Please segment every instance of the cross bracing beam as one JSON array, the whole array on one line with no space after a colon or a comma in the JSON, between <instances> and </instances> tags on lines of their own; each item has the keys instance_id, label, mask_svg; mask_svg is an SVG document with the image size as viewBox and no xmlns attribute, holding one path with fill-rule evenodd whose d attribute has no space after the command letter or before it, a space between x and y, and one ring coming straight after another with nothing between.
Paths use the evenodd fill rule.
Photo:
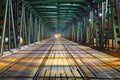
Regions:
<instances>
[{"instance_id":1,"label":"cross bracing beam","mask_svg":"<svg viewBox=\"0 0 120 80\"><path fill-rule=\"evenodd\" d=\"M77 2L84 2L86 0L43 0L45 1L39 0L35 0L31 2L38 3L36 2L45 3L57 3L55 2L59 3L63 3L72 2L72 3ZM26 0L24 1L28 1L30 0Z\"/></svg>"}]
</instances>

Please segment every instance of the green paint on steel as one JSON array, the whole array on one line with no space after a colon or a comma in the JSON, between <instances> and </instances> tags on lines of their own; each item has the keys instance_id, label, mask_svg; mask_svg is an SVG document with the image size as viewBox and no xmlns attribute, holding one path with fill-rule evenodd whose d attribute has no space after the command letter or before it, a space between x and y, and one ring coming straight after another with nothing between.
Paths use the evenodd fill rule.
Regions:
<instances>
[{"instance_id":1,"label":"green paint on steel","mask_svg":"<svg viewBox=\"0 0 120 80\"><path fill-rule=\"evenodd\" d=\"M3 46L5 35L6 23L7 16L8 10L8 6L9 2L8 4L9 0L7 0L6 2L6 6L5 10L6 8L5 12L4 21L3 30L2 37L1 50L1 55L3 52Z\"/></svg>"},{"instance_id":2,"label":"green paint on steel","mask_svg":"<svg viewBox=\"0 0 120 80\"><path fill-rule=\"evenodd\" d=\"M16 47L16 40L15 29L14 22L13 9L12 5L13 6L12 4L12 0L10 0L11 13L12 18L11 16L12 20L13 33L14 43L14 45L15 49Z\"/></svg>"},{"instance_id":3,"label":"green paint on steel","mask_svg":"<svg viewBox=\"0 0 120 80\"><path fill-rule=\"evenodd\" d=\"M81 14L82 11L83 13L89 9L88 5L90 5L90 3L85 1L86 0L43 0L45 1L37 0L32 1L26 0L21 0L25 3L25 7L26 7L33 13L38 16L40 15L40 17L42 17L44 22L50 22L51 20L51 23L55 21L57 21L55 22L61 21L65 19L66 20L71 21L73 17L73 15L75 15L79 13ZM65 25L65 23L59 23L57 24L61 24Z\"/></svg>"},{"instance_id":4,"label":"green paint on steel","mask_svg":"<svg viewBox=\"0 0 120 80\"><path fill-rule=\"evenodd\" d=\"M5 48L4 42L5 44L6 33L4 32L6 32L7 18L8 17L9 22L8 20L9 24L9 30L8 28L9 32L8 30L9 34L8 40L9 42L8 47L9 45L8 50L12 49L11 48L11 46L12 44L10 43L13 42L14 48L16 48L16 37L15 32L14 19L13 13L13 9L12 5L13 7L12 2L11 0L6 0L5 14L4 19L3 29L2 34L2 40L0 52L2 55L3 53L4 48L3 50L4 46ZM13 41L12 41L10 36L11 36L11 32L12 33L13 37ZM12 27L12 31L11 31L10 26L13 26ZM11 16L11 20L10 18ZM12 24L13 25L11 25L11 24Z\"/></svg>"}]
</instances>

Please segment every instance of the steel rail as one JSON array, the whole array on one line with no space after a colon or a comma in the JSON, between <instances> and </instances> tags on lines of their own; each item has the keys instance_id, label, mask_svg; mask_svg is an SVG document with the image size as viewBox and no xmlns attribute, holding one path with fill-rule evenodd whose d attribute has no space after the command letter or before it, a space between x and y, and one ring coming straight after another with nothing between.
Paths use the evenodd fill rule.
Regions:
<instances>
[{"instance_id":1,"label":"steel rail","mask_svg":"<svg viewBox=\"0 0 120 80\"><path fill-rule=\"evenodd\" d=\"M24 56L23 56L19 59L16 60L10 64L0 71L0 77L3 77L1 75L6 71L7 71L13 66L24 59L34 53L31 53L39 49L43 46L44 46L44 44L42 45L38 48L37 49L32 51ZM47 43L50 42L49 40Z\"/></svg>"},{"instance_id":2,"label":"steel rail","mask_svg":"<svg viewBox=\"0 0 120 80\"><path fill-rule=\"evenodd\" d=\"M61 40L61 42L68 53L67 53L71 58L81 71L78 72L81 74L81 75L83 79L84 80L90 80L89 76L88 76L78 63L70 52L66 47L66 46Z\"/></svg>"},{"instance_id":3,"label":"steel rail","mask_svg":"<svg viewBox=\"0 0 120 80\"><path fill-rule=\"evenodd\" d=\"M33 80L39 80L39 77L41 69L43 68L47 60L49 55L50 55L51 51L51 49L52 49L55 42L55 40L48 51L48 53L46 53L45 57L44 57L42 62L37 71L33 77Z\"/></svg>"}]
</instances>

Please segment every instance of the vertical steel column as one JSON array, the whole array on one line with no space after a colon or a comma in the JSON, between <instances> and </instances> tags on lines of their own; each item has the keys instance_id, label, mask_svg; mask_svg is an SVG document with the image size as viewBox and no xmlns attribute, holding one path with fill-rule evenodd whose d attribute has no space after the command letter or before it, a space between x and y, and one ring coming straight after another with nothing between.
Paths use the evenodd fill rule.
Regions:
<instances>
[{"instance_id":1,"label":"vertical steel column","mask_svg":"<svg viewBox=\"0 0 120 80\"><path fill-rule=\"evenodd\" d=\"M13 34L14 42L14 48L16 48L16 39L15 26L14 22L13 9L12 4L12 0L10 0L11 7L10 5L11 9L11 13L12 23Z\"/></svg>"},{"instance_id":2,"label":"vertical steel column","mask_svg":"<svg viewBox=\"0 0 120 80\"><path fill-rule=\"evenodd\" d=\"M2 0L0 0L0 15L2 13ZM0 16L0 17L1 17L2 16Z\"/></svg>"},{"instance_id":3,"label":"vertical steel column","mask_svg":"<svg viewBox=\"0 0 120 80\"><path fill-rule=\"evenodd\" d=\"M19 41L21 41L21 37L23 41L22 33L23 33L22 29L23 31L23 12L24 8L23 10L23 4L22 6L21 17L20 25L20 29L19 33L20 31L19 37ZM22 42L21 44L23 44Z\"/></svg>"},{"instance_id":4,"label":"vertical steel column","mask_svg":"<svg viewBox=\"0 0 120 80\"><path fill-rule=\"evenodd\" d=\"M22 8L24 8L23 19L24 23L23 21L24 25L23 23L24 31L24 35L25 39L24 37L25 43L26 44L28 44L27 40L28 42L27 37L27 30L26 26L27 28L26 23L26 18L25 11L25 7Z\"/></svg>"},{"instance_id":5,"label":"vertical steel column","mask_svg":"<svg viewBox=\"0 0 120 80\"><path fill-rule=\"evenodd\" d=\"M112 33L109 33L110 29L110 23L109 25L110 19L109 6L109 0L106 0L106 2L103 2L102 5L103 5L102 8L103 15L103 19L104 33L105 35L103 36L105 37L104 39L104 43L105 49L106 47L109 51L110 46L109 42L110 38L110 34Z\"/></svg>"},{"instance_id":6,"label":"vertical steel column","mask_svg":"<svg viewBox=\"0 0 120 80\"><path fill-rule=\"evenodd\" d=\"M41 28L40 23L41 20L39 18L38 27L38 33L37 40L39 43L40 39L40 26Z\"/></svg>"},{"instance_id":7,"label":"vertical steel column","mask_svg":"<svg viewBox=\"0 0 120 80\"><path fill-rule=\"evenodd\" d=\"M49 25L45 24L44 25L44 32L46 32L47 32L47 34L45 33L44 35L44 39L48 38L49 31L48 31L47 26Z\"/></svg>"},{"instance_id":8,"label":"vertical steel column","mask_svg":"<svg viewBox=\"0 0 120 80\"><path fill-rule=\"evenodd\" d=\"M89 44L89 38L90 40L89 35L90 30L89 23L89 19L90 18L86 17L86 43Z\"/></svg>"},{"instance_id":9,"label":"vertical steel column","mask_svg":"<svg viewBox=\"0 0 120 80\"><path fill-rule=\"evenodd\" d=\"M72 31L71 30L71 26L69 24L69 40L73 39L72 38L71 34L72 35L71 33Z\"/></svg>"},{"instance_id":10,"label":"vertical steel column","mask_svg":"<svg viewBox=\"0 0 120 80\"><path fill-rule=\"evenodd\" d=\"M114 32L114 13L112 0L109 1L110 7L112 18L112 49L114 49L114 41L115 37Z\"/></svg>"},{"instance_id":11,"label":"vertical steel column","mask_svg":"<svg viewBox=\"0 0 120 80\"><path fill-rule=\"evenodd\" d=\"M82 43L85 44L86 44L87 36L87 18L85 17L83 17L83 30L82 28L83 32L82 34L83 38Z\"/></svg>"},{"instance_id":12,"label":"vertical steel column","mask_svg":"<svg viewBox=\"0 0 120 80\"><path fill-rule=\"evenodd\" d=\"M70 33L70 29L68 25L67 37L69 39L70 39L70 35L69 37Z\"/></svg>"},{"instance_id":13,"label":"vertical steel column","mask_svg":"<svg viewBox=\"0 0 120 80\"><path fill-rule=\"evenodd\" d=\"M31 25L30 21L30 17L31 13L29 11L29 16L28 20L29 18L28 23L28 44L32 43L31 42L30 40L31 32L30 31L31 27L30 23Z\"/></svg>"},{"instance_id":14,"label":"vertical steel column","mask_svg":"<svg viewBox=\"0 0 120 80\"><path fill-rule=\"evenodd\" d=\"M17 0L13 0L14 2L13 1L14 8L13 13L14 11L14 21L15 25L14 23L16 34L16 47L18 48L19 47L18 43L19 45L18 41L19 43L18 36L18 24L17 26L18 18L18 4Z\"/></svg>"},{"instance_id":15,"label":"vertical steel column","mask_svg":"<svg viewBox=\"0 0 120 80\"><path fill-rule=\"evenodd\" d=\"M78 34L77 36L78 30L78 23L77 19L78 21L77 17L74 21L74 41L77 42L77 38Z\"/></svg>"},{"instance_id":16,"label":"vertical steel column","mask_svg":"<svg viewBox=\"0 0 120 80\"><path fill-rule=\"evenodd\" d=\"M44 24L41 24L41 37L43 41L44 38Z\"/></svg>"},{"instance_id":17,"label":"vertical steel column","mask_svg":"<svg viewBox=\"0 0 120 80\"><path fill-rule=\"evenodd\" d=\"M105 17L107 18L107 14L108 12L108 18L109 19L105 20L105 24L107 22L108 31L107 34L107 39L108 51L110 47L110 40L109 42L110 36L110 23L109 25L110 20L110 16L109 13L110 15L110 10L108 6L110 5L109 4L109 0L107 0L106 3L106 8L108 7L108 10L106 9L107 13L106 11L105 15L106 13Z\"/></svg>"},{"instance_id":18,"label":"vertical steel column","mask_svg":"<svg viewBox=\"0 0 120 80\"><path fill-rule=\"evenodd\" d=\"M33 14L33 28L32 26L33 30L33 43L35 43L35 26L36 28L35 23L35 16Z\"/></svg>"},{"instance_id":19,"label":"vertical steel column","mask_svg":"<svg viewBox=\"0 0 120 80\"><path fill-rule=\"evenodd\" d=\"M8 10L8 1L10 0L6 0L6 6L5 10L6 8L5 12L4 21L2 34L2 39L1 43L2 41L1 46L1 50L0 48L1 52L0 53L3 54L3 46L5 35L6 23L7 16Z\"/></svg>"},{"instance_id":20,"label":"vertical steel column","mask_svg":"<svg viewBox=\"0 0 120 80\"><path fill-rule=\"evenodd\" d=\"M80 22L80 43L82 43L83 39L83 31L82 22Z\"/></svg>"},{"instance_id":21,"label":"vertical steel column","mask_svg":"<svg viewBox=\"0 0 120 80\"><path fill-rule=\"evenodd\" d=\"M8 50L12 49L11 48L11 29L10 31L11 27L10 14L10 9L11 9L9 5L8 9L9 7L8 12L8 25L9 23L8 28ZM10 1L8 4L10 5Z\"/></svg>"},{"instance_id":22,"label":"vertical steel column","mask_svg":"<svg viewBox=\"0 0 120 80\"><path fill-rule=\"evenodd\" d=\"M98 47L99 47L99 43L100 39L98 38L102 37L100 35L100 25L101 19L99 15L100 14L101 16L101 13L99 7L100 7L99 4L98 2L97 8L98 6L98 10L96 10L96 14L94 10L93 13L95 14L93 14L95 18L93 20L93 46Z\"/></svg>"},{"instance_id":23,"label":"vertical steel column","mask_svg":"<svg viewBox=\"0 0 120 80\"><path fill-rule=\"evenodd\" d=\"M72 30L72 41L76 40L75 39L75 33L74 29L75 31L74 27L74 23L72 23L72 28L71 26Z\"/></svg>"},{"instance_id":24,"label":"vertical steel column","mask_svg":"<svg viewBox=\"0 0 120 80\"><path fill-rule=\"evenodd\" d=\"M90 12L90 44L93 45L94 43L94 10L93 8Z\"/></svg>"},{"instance_id":25,"label":"vertical steel column","mask_svg":"<svg viewBox=\"0 0 120 80\"><path fill-rule=\"evenodd\" d=\"M118 42L120 42L120 36L119 38L120 34L120 22L118 12L116 6L116 0L111 0L110 5L111 3L111 9L112 17L112 21L113 31L114 37L116 48L117 51L119 47Z\"/></svg>"},{"instance_id":26,"label":"vertical steel column","mask_svg":"<svg viewBox=\"0 0 120 80\"><path fill-rule=\"evenodd\" d=\"M91 11L90 17L91 15L90 19L91 19L90 23L91 21L91 29L90 27L91 31L90 29L91 33L91 44L94 46L98 47L99 43L98 45L98 33L99 35L98 31L99 33L98 27L98 23L96 19L99 17L95 15L98 14L94 12L96 11L93 9Z\"/></svg>"},{"instance_id":27,"label":"vertical steel column","mask_svg":"<svg viewBox=\"0 0 120 80\"><path fill-rule=\"evenodd\" d=\"M34 44L36 42L37 38L37 26L38 28L37 22L37 18L35 18L34 27Z\"/></svg>"},{"instance_id":28,"label":"vertical steel column","mask_svg":"<svg viewBox=\"0 0 120 80\"><path fill-rule=\"evenodd\" d=\"M98 40L99 43L99 48L103 48L103 34L104 36L103 29L103 19L102 15L103 17L102 8L102 1L99 1L98 4L98 11L99 19L98 17L99 21L99 37L98 35L99 41Z\"/></svg>"},{"instance_id":29,"label":"vertical steel column","mask_svg":"<svg viewBox=\"0 0 120 80\"><path fill-rule=\"evenodd\" d=\"M80 22L78 20L77 29L77 41L79 44L79 35L80 31L79 33L80 27Z\"/></svg>"},{"instance_id":30,"label":"vertical steel column","mask_svg":"<svg viewBox=\"0 0 120 80\"><path fill-rule=\"evenodd\" d=\"M102 39L102 48L105 48L106 46L106 34L107 30L106 30L104 25L105 15L104 16L105 9L105 5L104 7L105 3L106 2L101 2L102 6L102 36L103 34Z\"/></svg>"},{"instance_id":31,"label":"vertical steel column","mask_svg":"<svg viewBox=\"0 0 120 80\"><path fill-rule=\"evenodd\" d=\"M68 25L68 39L70 39L70 35L69 37L70 33L70 29Z\"/></svg>"},{"instance_id":32,"label":"vertical steel column","mask_svg":"<svg viewBox=\"0 0 120 80\"><path fill-rule=\"evenodd\" d=\"M16 38L15 31L14 27L15 29L14 22L13 9L12 4L12 0L7 0L6 3L6 7L4 20L3 29L2 37L1 50L1 55L3 53L3 49L4 45L3 45L5 41L5 34L6 28L7 24L6 26L7 22L6 24L7 18L7 14L8 16L8 50L12 49L11 48L11 38L13 38L13 40L14 44L13 42L14 48L16 48ZM13 37L11 37L11 26L10 28L11 24L11 21L12 21L12 27L13 31L12 29ZM9 19L13 19L11 20Z\"/></svg>"},{"instance_id":33,"label":"vertical steel column","mask_svg":"<svg viewBox=\"0 0 120 80\"><path fill-rule=\"evenodd\" d=\"M33 41L33 16L31 12L30 15L30 23L29 27L30 25L29 35L30 39L30 43L34 42Z\"/></svg>"},{"instance_id":34,"label":"vertical steel column","mask_svg":"<svg viewBox=\"0 0 120 80\"><path fill-rule=\"evenodd\" d=\"M27 44L27 35L26 26L26 22L25 9L24 4L22 4L22 9L21 16L21 20L20 33L20 37L22 37L24 41L23 40L24 44L23 42L24 45Z\"/></svg>"}]
</instances>

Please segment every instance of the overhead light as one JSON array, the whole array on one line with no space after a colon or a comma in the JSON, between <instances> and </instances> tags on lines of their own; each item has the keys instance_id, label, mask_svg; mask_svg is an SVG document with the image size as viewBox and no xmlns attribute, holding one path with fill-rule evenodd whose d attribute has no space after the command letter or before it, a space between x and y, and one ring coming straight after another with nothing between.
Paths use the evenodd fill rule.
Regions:
<instances>
[{"instance_id":1,"label":"overhead light","mask_svg":"<svg viewBox=\"0 0 120 80\"><path fill-rule=\"evenodd\" d=\"M99 13L100 18L102 15L102 13Z\"/></svg>"},{"instance_id":2,"label":"overhead light","mask_svg":"<svg viewBox=\"0 0 120 80\"><path fill-rule=\"evenodd\" d=\"M9 40L7 36L5 39L5 42L9 42L7 41Z\"/></svg>"},{"instance_id":3,"label":"overhead light","mask_svg":"<svg viewBox=\"0 0 120 80\"><path fill-rule=\"evenodd\" d=\"M54 37L55 35L55 38L60 38L61 36L61 34L59 33L55 33Z\"/></svg>"},{"instance_id":4,"label":"overhead light","mask_svg":"<svg viewBox=\"0 0 120 80\"><path fill-rule=\"evenodd\" d=\"M89 22L91 22L91 19L89 19Z\"/></svg>"}]
</instances>

